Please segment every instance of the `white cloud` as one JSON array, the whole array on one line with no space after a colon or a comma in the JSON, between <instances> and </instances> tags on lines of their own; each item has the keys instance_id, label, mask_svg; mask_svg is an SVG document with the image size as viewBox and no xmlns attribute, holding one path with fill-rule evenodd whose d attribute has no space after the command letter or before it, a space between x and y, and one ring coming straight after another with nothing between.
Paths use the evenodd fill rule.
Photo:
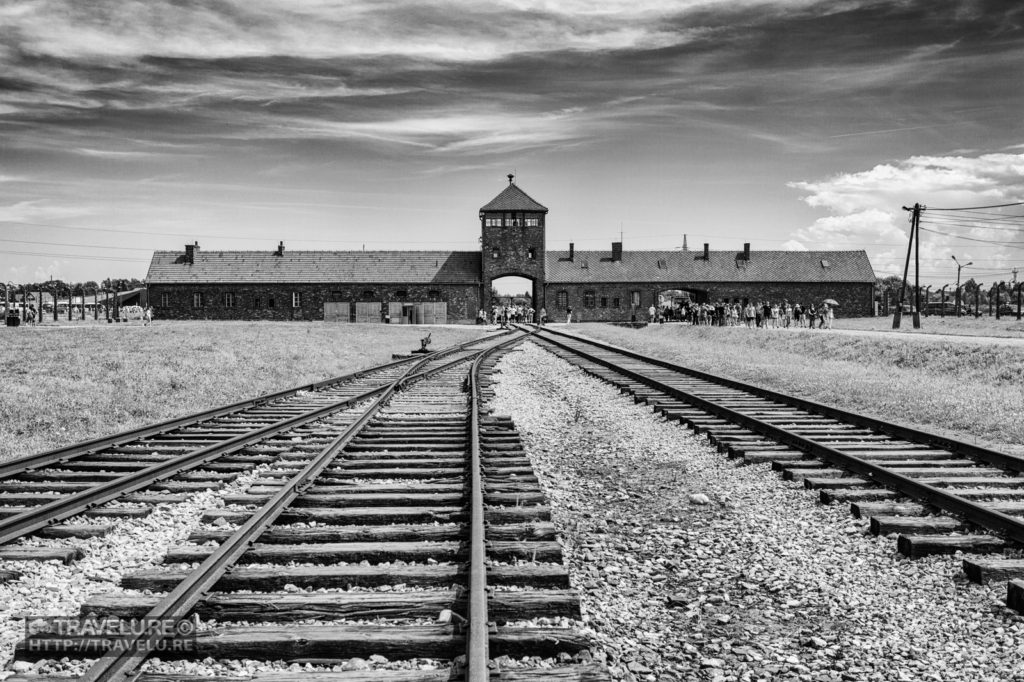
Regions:
<instances>
[{"instance_id":1,"label":"white cloud","mask_svg":"<svg viewBox=\"0 0 1024 682\"><path fill-rule=\"evenodd\" d=\"M801 199L810 206L831 212L791 235L800 243L815 243L817 248L866 248L878 274L902 273L906 250L898 245L907 241L909 213L903 208L917 202L927 207L942 208L981 206L1024 201L1024 154L990 153L976 156L916 156L902 161L880 164L869 170L840 174L823 180L788 183L790 187L806 192ZM928 212L923 212L921 240L922 275L933 283L949 277L951 254L973 259L980 279L992 280L1007 276L1011 267L1021 262L1024 252L997 242L1020 241L1019 222L1016 230L996 229L1001 225L998 214L984 216L968 213Z\"/></svg>"},{"instance_id":2,"label":"white cloud","mask_svg":"<svg viewBox=\"0 0 1024 682\"><path fill-rule=\"evenodd\" d=\"M792 251L808 251L808 248L804 244L799 241L795 240L789 240L782 244L781 247L783 250Z\"/></svg>"}]
</instances>

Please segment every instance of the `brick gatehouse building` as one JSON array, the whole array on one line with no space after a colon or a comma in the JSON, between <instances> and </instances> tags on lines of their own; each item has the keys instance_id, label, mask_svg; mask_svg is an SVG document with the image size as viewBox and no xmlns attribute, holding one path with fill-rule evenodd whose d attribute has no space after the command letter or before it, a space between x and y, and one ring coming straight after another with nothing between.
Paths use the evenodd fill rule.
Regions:
<instances>
[{"instance_id":1,"label":"brick gatehouse building","mask_svg":"<svg viewBox=\"0 0 1024 682\"><path fill-rule=\"evenodd\" d=\"M655 251L623 251L621 242L613 242L609 251L547 250L545 237L548 209L525 193L510 174L508 187L480 209L481 251L289 251L282 243L271 251L203 251L197 242L180 251L155 251L148 274L149 298L157 316L166 319L230 319L325 320L343 322L411 322L416 323L473 322L479 308L490 308L491 282L505 276L525 277L533 282L534 308L546 308L550 317L561 320L568 305L581 321L622 321L645 316L647 309L661 298L687 296L699 302L763 300L816 303L826 298L836 299L844 316L871 315L875 276L865 251L753 251L746 244L742 251L683 250Z\"/></svg>"}]
</instances>

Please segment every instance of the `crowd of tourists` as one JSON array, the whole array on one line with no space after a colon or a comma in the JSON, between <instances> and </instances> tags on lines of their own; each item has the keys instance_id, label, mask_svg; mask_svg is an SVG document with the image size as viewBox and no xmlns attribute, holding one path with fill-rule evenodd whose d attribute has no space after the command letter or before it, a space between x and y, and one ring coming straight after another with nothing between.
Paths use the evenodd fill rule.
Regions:
<instances>
[{"instance_id":1,"label":"crowd of tourists","mask_svg":"<svg viewBox=\"0 0 1024 682\"><path fill-rule=\"evenodd\" d=\"M829 301L805 306L799 303L759 301L744 304L719 301L715 303L687 303L657 307L653 305L648 309L648 320L653 323L680 322L703 326L741 326L753 328L810 328L831 329L835 315L835 302Z\"/></svg>"},{"instance_id":2,"label":"crowd of tourists","mask_svg":"<svg viewBox=\"0 0 1024 682\"><path fill-rule=\"evenodd\" d=\"M535 309L529 306L520 304L512 304L502 305L494 304L490 311L479 309L476 320L476 324L493 324L506 327L511 324L530 323L537 321L543 324L545 319L535 320ZM544 311L542 308L542 319Z\"/></svg>"}]
</instances>

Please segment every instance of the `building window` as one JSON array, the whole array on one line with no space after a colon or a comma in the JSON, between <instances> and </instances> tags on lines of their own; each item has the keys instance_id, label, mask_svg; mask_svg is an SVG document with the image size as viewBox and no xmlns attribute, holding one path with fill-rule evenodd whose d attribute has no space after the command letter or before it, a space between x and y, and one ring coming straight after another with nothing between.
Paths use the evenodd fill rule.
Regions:
<instances>
[{"instance_id":1,"label":"building window","mask_svg":"<svg viewBox=\"0 0 1024 682\"><path fill-rule=\"evenodd\" d=\"M563 290L557 292L556 299L558 307L567 307L568 303L568 298L567 291Z\"/></svg>"},{"instance_id":2,"label":"building window","mask_svg":"<svg viewBox=\"0 0 1024 682\"><path fill-rule=\"evenodd\" d=\"M262 297L258 295L256 295L253 299L253 308L256 309L260 309L262 306Z\"/></svg>"},{"instance_id":3,"label":"building window","mask_svg":"<svg viewBox=\"0 0 1024 682\"><path fill-rule=\"evenodd\" d=\"M536 260L536 249L534 248L529 248L528 253L528 258L531 260Z\"/></svg>"},{"instance_id":4,"label":"building window","mask_svg":"<svg viewBox=\"0 0 1024 682\"><path fill-rule=\"evenodd\" d=\"M373 299L375 296L375 291L373 290L364 290L362 293L362 297L365 299Z\"/></svg>"},{"instance_id":5,"label":"building window","mask_svg":"<svg viewBox=\"0 0 1024 682\"><path fill-rule=\"evenodd\" d=\"M227 308L233 308L235 305L235 294L227 291L224 295L224 306Z\"/></svg>"},{"instance_id":6,"label":"building window","mask_svg":"<svg viewBox=\"0 0 1024 682\"><path fill-rule=\"evenodd\" d=\"M500 257L500 253L499 249L495 247L495 248L492 249L492 259L497 259Z\"/></svg>"},{"instance_id":7,"label":"building window","mask_svg":"<svg viewBox=\"0 0 1024 682\"><path fill-rule=\"evenodd\" d=\"M594 308L596 296L594 291L585 291L583 295L583 304L585 308Z\"/></svg>"},{"instance_id":8,"label":"building window","mask_svg":"<svg viewBox=\"0 0 1024 682\"><path fill-rule=\"evenodd\" d=\"M405 290L397 290L394 295L394 299L408 299L408 292Z\"/></svg>"},{"instance_id":9,"label":"building window","mask_svg":"<svg viewBox=\"0 0 1024 682\"><path fill-rule=\"evenodd\" d=\"M491 217L485 219L485 226L502 226L502 218L497 218Z\"/></svg>"},{"instance_id":10,"label":"building window","mask_svg":"<svg viewBox=\"0 0 1024 682\"><path fill-rule=\"evenodd\" d=\"M440 301L442 297L440 290L429 290L428 294L428 298L435 301Z\"/></svg>"},{"instance_id":11,"label":"building window","mask_svg":"<svg viewBox=\"0 0 1024 682\"><path fill-rule=\"evenodd\" d=\"M620 298L618 297L613 297L612 302L612 307L615 308L619 308L620 306Z\"/></svg>"},{"instance_id":12,"label":"building window","mask_svg":"<svg viewBox=\"0 0 1024 682\"><path fill-rule=\"evenodd\" d=\"M630 299L632 307L638 307L641 303L641 291L632 291L630 295Z\"/></svg>"},{"instance_id":13,"label":"building window","mask_svg":"<svg viewBox=\"0 0 1024 682\"><path fill-rule=\"evenodd\" d=\"M271 308L275 308L275 300L274 296L268 296L268 300L267 307L273 309Z\"/></svg>"},{"instance_id":14,"label":"building window","mask_svg":"<svg viewBox=\"0 0 1024 682\"><path fill-rule=\"evenodd\" d=\"M525 225L529 227L534 227L539 226L539 218L525 218Z\"/></svg>"},{"instance_id":15,"label":"building window","mask_svg":"<svg viewBox=\"0 0 1024 682\"><path fill-rule=\"evenodd\" d=\"M301 307L302 303L302 296L301 292L293 292L292 297L292 307L297 308Z\"/></svg>"},{"instance_id":16,"label":"building window","mask_svg":"<svg viewBox=\"0 0 1024 682\"><path fill-rule=\"evenodd\" d=\"M607 308L608 306L608 298L605 296L601 296L600 299L600 307L603 308Z\"/></svg>"},{"instance_id":17,"label":"building window","mask_svg":"<svg viewBox=\"0 0 1024 682\"><path fill-rule=\"evenodd\" d=\"M200 308L204 306L203 300L203 296L202 292L194 292L193 297L193 308Z\"/></svg>"},{"instance_id":18,"label":"building window","mask_svg":"<svg viewBox=\"0 0 1024 682\"><path fill-rule=\"evenodd\" d=\"M658 269L667 269L667 260L663 259L658 259L657 261L657 265Z\"/></svg>"},{"instance_id":19,"label":"building window","mask_svg":"<svg viewBox=\"0 0 1024 682\"><path fill-rule=\"evenodd\" d=\"M168 293L162 293L160 297L160 304L159 302L160 307L170 307L170 297Z\"/></svg>"}]
</instances>

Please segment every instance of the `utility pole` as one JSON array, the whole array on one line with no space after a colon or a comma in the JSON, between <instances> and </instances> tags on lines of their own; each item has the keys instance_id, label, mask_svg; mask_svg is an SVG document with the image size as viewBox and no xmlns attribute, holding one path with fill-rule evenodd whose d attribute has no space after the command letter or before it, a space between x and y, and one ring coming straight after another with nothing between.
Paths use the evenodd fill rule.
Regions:
<instances>
[{"instance_id":1,"label":"utility pole","mask_svg":"<svg viewBox=\"0 0 1024 682\"><path fill-rule=\"evenodd\" d=\"M923 208L919 203L915 203L913 208L903 207L903 210L912 212L910 233L909 233L908 248L899 298L893 321L893 329L899 329L902 315L902 308L905 297L911 254L917 239L917 231L921 212ZM920 320L919 305L920 301L919 282L919 252L915 260L915 302L913 318L914 328L920 328Z\"/></svg>"}]
</instances>

